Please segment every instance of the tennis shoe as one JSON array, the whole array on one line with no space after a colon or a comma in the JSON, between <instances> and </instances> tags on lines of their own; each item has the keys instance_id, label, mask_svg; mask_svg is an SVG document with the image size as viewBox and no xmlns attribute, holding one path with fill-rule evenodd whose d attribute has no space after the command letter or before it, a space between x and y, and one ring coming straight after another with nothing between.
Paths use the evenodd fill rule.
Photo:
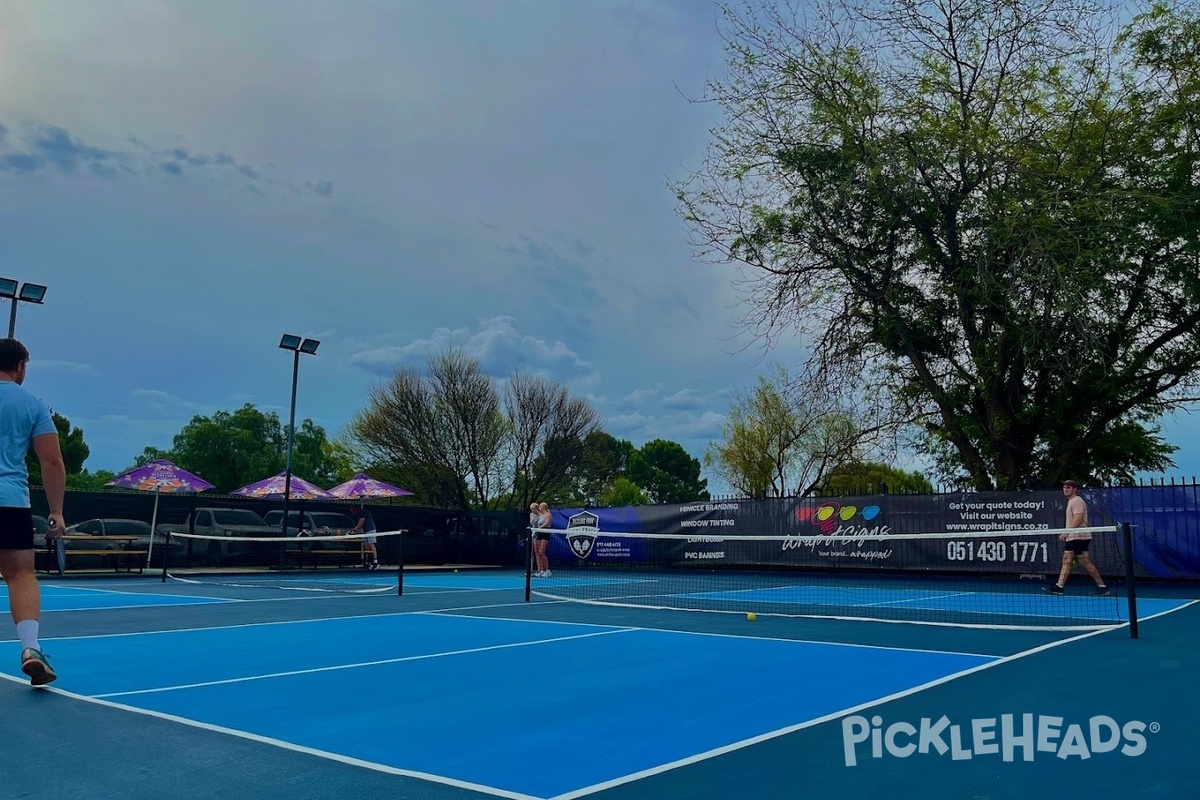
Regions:
<instances>
[{"instance_id":1,"label":"tennis shoe","mask_svg":"<svg viewBox=\"0 0 1200 800\"><path fill-rule=\"evenodd\" d=\"M25 648L21 655L21 668L23 673L29 676L31 685L40 686L48 684L57 679L57 675L50 665L46 656L40 651L33 648Z\"/></svg>"},{"instance_id":2,"label":"tennis shoe","mask_svg":"<svg viewBox=\"0 0 1200 800\"><path fill-rule=\"evenodd\" d=\"M1110 594L1110 589L1106 586L1102 586L1096 588L1092 593L1093 595L1100 596L1106 596Z\"/></svg>"},{"instance_id":3,"label":"tennis shoe","mask_svg":"<svg viewBox=\"0 0 1200 800\"><path fill-rule=\"evenodd\" d=\"M1048 587L1043 587L1043 591L1053 595L1060 595L1064 594L1064 588L1057 585L1058 584L1054 584Z\"/></svg>"}]
</instances>

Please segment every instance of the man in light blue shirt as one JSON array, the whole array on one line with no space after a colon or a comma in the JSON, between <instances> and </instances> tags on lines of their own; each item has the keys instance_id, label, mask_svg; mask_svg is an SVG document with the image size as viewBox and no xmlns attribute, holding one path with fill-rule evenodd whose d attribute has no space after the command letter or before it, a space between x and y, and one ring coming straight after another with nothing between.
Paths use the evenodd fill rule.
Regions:
<instances>
[{"instance_id":1,"label":"man in light blue shirt","mask_svg":"<svg viewBox=\"0 0 1200 800\"><path fill-rule=\"evenodd\" d=\"M34 536L26 462L31 447L39 459L48 506L48 537L59 537L64 530L63 507L65 487L65 469L56 428L50 411L43 402L23 388L29 357L26 347L14 338L0 339L0 573L7 584L10 608L21 644L21 668L35 686L48 684L57 678L39 644L40 592L35 569Z\"/></svg>"}]
</instances>

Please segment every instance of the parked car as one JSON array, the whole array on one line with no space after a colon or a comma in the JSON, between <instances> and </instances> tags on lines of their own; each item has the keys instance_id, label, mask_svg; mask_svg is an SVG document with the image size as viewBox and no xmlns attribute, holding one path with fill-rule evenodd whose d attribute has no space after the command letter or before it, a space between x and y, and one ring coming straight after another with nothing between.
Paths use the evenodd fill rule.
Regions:
<instances>
[{"instance_id":1,"label":"parked car","mask_svg":"<svg viewBox=\"0 0 1200 800\"><path fill-rule=\"evenodd\" d=\"M298 535L297 525L299 524L299 532L317 536L327 536L346 532L355 526L355 520L346 514L334 512L306 512L288 511L287 536L294 536ZM265 515L265 522L278 530L281 526L283 515L283 510L274 510Z\"/></svg>"},{"instance_id":2,"label":"parked car","mask_svg":"<svg viewBox=\"0 0 1200 800\"><path fill-rule=\"evenodd\" d=\"M335 512L303 512L289 511L288 516L289 523L286 533L287 537L298 537L297 551L306 556L316 551L335 552L344 552L355 560L359 559L362 548L362 540L336 541L321 541L305 543L308 536L334 536L348 532L355 524L355 520L347 515ZM274 525L278 531L282 524L283 514L282 510L268 512L265 518L268 523Z\"/></svg>"},{"instance_id":3,"label":"parked car","mask_svg":"<svg viewBox=\"0 0 1200 800\"><path fill-rule=\"evenodd\" d=\"M89 520L69 526L66 530L66 534L86 534L98 536L136 536L137 540L129 542L102 540L91 542L83 540L67 540L63 548L96 549L122 549L145 550L150 549L151 529L149 524L140 520L117 518L102 518ZM163 554L167 552L167 535L162 532L155 532L153 538L154 543L150 556L153 565L161 566ZM178 558L186 552L186 545L179 540L172 540L170 544L171 558Z\"/></svg>"},{"instance_id":4,"label":"parked car","mask_svg":"<svg viewBox=\"0 0 1200 800\"><path fill-rule=\"evenodd\" d=\"M209 537L242 537L259 538L280 537L280 528L268 526L256 512L246 509L211 507L202 507L195 510L194 526L190 514L182 524L159 524L155 533L187 534L192 533ZM182 537L173 537L172 542L178 542L184 546L185 560L189 563L199 562L210 565L260 555L266 557L273 552L278 552L277 545L258 542L224 542L207 539L189 539Z\"/></svg>"}]
</instances>

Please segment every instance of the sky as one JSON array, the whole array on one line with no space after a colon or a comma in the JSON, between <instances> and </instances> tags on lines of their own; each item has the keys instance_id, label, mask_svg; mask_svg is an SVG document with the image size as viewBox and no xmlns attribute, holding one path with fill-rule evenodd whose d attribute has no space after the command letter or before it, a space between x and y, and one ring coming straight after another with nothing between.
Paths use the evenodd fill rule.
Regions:
<instances>
[{"instance_id":1,"label":"sky","mask_svg":"<svg viewBox=\"0 0 1200 800\"><path fill-rule=\"evenodd\" d=\"M734 391L746 389L775 361L793 366L803 353L800 342L784 340L768 351L744 328L734 270L697 261L667 185L699 167L720 111L696 100L724 63L715 7L705 0L458 0L325 2L201 0L17 0L0 4L0 276L48 285L45 305L20 305L15 333L32 351L27 386L85 431L89 469L123 470L147 445L165 449L190 418L251 403L287 418L293 360L277 346L284 332L318 338L320 351L300 361L297 419L311 418L335 437L397 366L418 366L448 346L462 347L500 381L518 369L554 378L594 403L608 432L639 445L656 437L677 441L698 458L718 435ZM1200 474L1200 418L1186 415L1165 422L1181 474Z\"/></svg>"}]
</instances>

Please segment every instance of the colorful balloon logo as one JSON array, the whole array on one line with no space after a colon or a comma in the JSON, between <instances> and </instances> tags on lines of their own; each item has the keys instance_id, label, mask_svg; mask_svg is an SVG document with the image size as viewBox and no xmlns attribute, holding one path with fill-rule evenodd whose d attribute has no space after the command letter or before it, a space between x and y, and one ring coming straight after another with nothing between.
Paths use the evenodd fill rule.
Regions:
<instances>
[{"instance_id":1,"label":"colorful balloon logo","mask_svg":"<svg viewBox=\"0 0 1200 800\"><path fill-rule=\"evenodd\" d=\"M861 509L852 505L843 506L839 503L830 501L813 508L805 506L797 509L795 515L797 522L808 522L815 526L827 535L835 531L840 523L848 523L858 516L865 521L869 521L877 517L880 512L880 507L875 505L865 507Z\"/></svg>"}]
</instances>

